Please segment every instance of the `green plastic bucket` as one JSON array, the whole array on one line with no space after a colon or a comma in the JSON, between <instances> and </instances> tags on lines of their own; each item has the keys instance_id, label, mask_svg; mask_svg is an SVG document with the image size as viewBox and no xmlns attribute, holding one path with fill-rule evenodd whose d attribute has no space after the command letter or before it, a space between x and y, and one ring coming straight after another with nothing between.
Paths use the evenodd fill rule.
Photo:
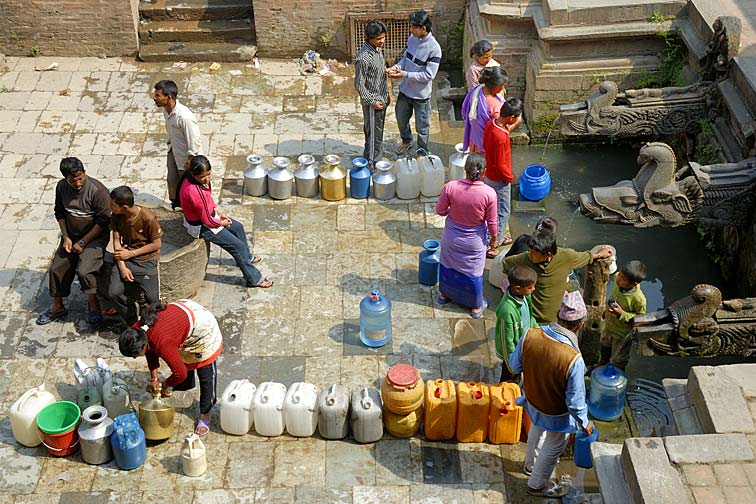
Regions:
<instances>
[{"instance_id":1,"label":"green plastic bucket","mask_svg":"<svg viewBox=\"0 0 756 504\"><path fill-rule=\"evenodd\" d=\"M68 401L58 401L48 405L39 412L36 419L37 425L40 431L45 434L49 434L53 435L65 433L75 428L80 421L81 413L79 406L75 403Z\"/></svg>"}]
</instances>

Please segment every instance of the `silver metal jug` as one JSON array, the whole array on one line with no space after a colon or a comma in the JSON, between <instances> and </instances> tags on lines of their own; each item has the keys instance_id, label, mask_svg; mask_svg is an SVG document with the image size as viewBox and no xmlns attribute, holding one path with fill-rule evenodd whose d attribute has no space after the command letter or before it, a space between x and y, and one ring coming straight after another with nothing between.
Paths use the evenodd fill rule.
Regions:
<instances>
[{"instance_id":1,"label":"silver metal jug","mask_svg":"<svg viewBox=\"0 0 756 504\"><path fill-rule=\"evenodd\" d=\"M297 196L310 198L319 195L319 172L315 162L315 158L311 155L307 154L303 154L298 157L298 168L294 173Z\"/></svg>"},{"instance_id":2,"label":"silver metal jug","mask_svg":"<svg viewBox=\"0 0 756 504\"><path fill-rule=\"evenodd\" d=\"M259 197L267 194L268 190L268 170L262 166L262 156L255 154L247 156L248 167L244 170L244 187L247 195Z\"/></svg>"},{"instance_id":3,"label":"silver metal jug","mask_svg":"<svg viewBox=\"0 0 756 504\"><path fill-rule=\"evenodd\" d=\"M284 157L275 157L273 160L273 169L268 172L268 192L271 198L275 199L284 200L291 197L293 189L293 184L294 174L289 170L290 160Z\"/></svg>"},{"instance_id":4,"label":"silver metal jug","mask_svg":"<svg viewBox=\"0 0 756 504\"><path fill-rule=\"evenodd\" d=\"M374 197L379 200L388 200L393 199L396 195L396 176L392 171L393 165L390 161L382 160L375 163L376 172L373 178Z\"/></svg>"}]
</instances>

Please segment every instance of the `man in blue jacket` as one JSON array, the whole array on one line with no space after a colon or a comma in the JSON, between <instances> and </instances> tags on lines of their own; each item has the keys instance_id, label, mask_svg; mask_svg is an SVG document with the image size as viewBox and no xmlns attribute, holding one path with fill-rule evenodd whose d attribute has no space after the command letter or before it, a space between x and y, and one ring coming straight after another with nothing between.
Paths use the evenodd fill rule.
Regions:
<instances>
[{"instance_id":1,"label":"man in blue jacket","mask_svg":"<svg viewBox=\"0 0 756 504\"><path fill-rule=\"evenodd\" d=\"M408 151L412 143L412 133L409 122L414 112L417 135L417 148L428 152L430 122L432 82L437 73L442 55L441 48L431 32L432 20L426 11L420 10L412 13L409 18L411 34L402 57L398 63L386 71L389 78L401 79L395 111L402 142L396 152L401 155Z\"/></svg>"}]
</instances>

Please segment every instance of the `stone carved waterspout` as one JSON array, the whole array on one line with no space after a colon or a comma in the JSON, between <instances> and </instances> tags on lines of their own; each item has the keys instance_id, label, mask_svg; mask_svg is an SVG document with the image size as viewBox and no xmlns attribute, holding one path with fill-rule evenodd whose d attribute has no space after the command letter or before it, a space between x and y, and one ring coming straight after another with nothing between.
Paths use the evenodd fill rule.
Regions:
<instances>
[{"instance_id":1,"label":"stone carved waterspout","mask_svg":"<svg viewBox=\"0 0 756 504\"><path fill-rule=\"evenodd\" d=\"M699 284L693 288L690 295L673 303L665 309L643 315L636 316L633 321L635 334L640 352L647 355L662 355L711 357L727 355L749 357L756 353L756 298L731 299L723 301L721 292L717 287L706 284Z\"/></svg>"},{"instance_id":2,"label":"stone carved waterspout","mask_svg":"<svg viewBox=\"0 0 756 504\"><path fill-rule=\"evenodd\" d=\"M664 143L653 142L642 146L637 160L640 168L634 179L621 181L612 186L593 188L591 192L579 196L579 205L582 213L593 220L603 223L632 225L639 228L658 226L676 227L692 222L713 226L720 226L745 222L756 199L756 158L750 158L737 163L716 164L703 166L692 162L677 171L674 151Z\"/></svg>"}]
</instances>

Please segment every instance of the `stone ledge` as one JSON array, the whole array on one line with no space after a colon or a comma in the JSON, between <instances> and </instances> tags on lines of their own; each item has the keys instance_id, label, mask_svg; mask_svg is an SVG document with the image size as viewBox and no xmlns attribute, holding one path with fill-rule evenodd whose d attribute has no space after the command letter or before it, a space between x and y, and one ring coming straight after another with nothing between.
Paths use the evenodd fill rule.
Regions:
<instances>
[{"instance_id":1,"label":"stone ledge","mask_svg":"<svg viewBox=\"0 0 756 504\"><path fill-rule=\"evenodd\" d=\"M736 434L717 434L672 436L664 438L664 442L670 461L675 464L721 463L753 460L754 454L745 434L738 433Z\"/></svg>"},{"instance_id":2,"label":"stone ledge","mask_svg":"<svg viewBox=\"0 0 756 504\"><path fill-rule=\"evenodd\" d=\"M621 461L622 445L597 442L591 443L591 454L603 502L615 504L629 504L632 502L628 485L623 474Z\"/></svg>"},{"instance_id":3,"label":"stone ledge","mask_svg":"<svg viewBox=\"0 0 756 504\"><path fill-rule=\"evenodd\" d=\"M703 433L697 416L689 398L686 379L663 379L662 381L669 404L673 414L675 425L679 434L686 435L702 434Z\"/></svg>"},{"instance_id":4,"label":"stone ledge","mask_svg":"<svg viewBox=\"0 0 756 504\"><path fill-rule=\"evenodd\" d=\"M743 394L746 398L756 398L756 364L749 364L744 363L740 364L735 364L719 366L729 378L740 386Z\"/></svg>"},{"instance_id":5,"label":"stone ledge","mask_svg":"<svg viewBox=\"0 0 756 504\"><path fill-rule=\"evenodd\" d=\"M729 377L722 368L709 366L697 366L690 369L688 380L688 393L697 413L704 433L711 434L738 433L754 433L754 425L748 407L741 391L736 382Z\"/></svg>"},{"instance_id":6,"label":"stone ledge","mask_svg":"<svg viewBox=\"0 0 756 504\"><path fill-rule=\"evenodd\" d=\"M621 454L621 463L633 502L643 503L688 504L688 496L677 470L670 464L664 444L661 438L633 438L625 440Z\"/></svg>"}]
</instances>

